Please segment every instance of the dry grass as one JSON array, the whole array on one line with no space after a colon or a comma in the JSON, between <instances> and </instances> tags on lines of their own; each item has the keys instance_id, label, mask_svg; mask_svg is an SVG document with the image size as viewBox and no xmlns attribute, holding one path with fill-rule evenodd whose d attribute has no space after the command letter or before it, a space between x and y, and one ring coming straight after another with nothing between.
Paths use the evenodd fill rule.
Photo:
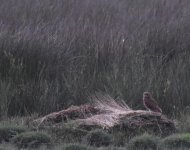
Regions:
<instances>
[{"instance_id":1,"label":"dry grass","mask_svg":"<svg viewBox=\"0 0 190 150\"><path fill-rule=\"evenodd\" d=\"M85 0L81 1L71 0L58 0L54 1L50 0L43 1L37 0L1 0L0 11L0 104L0 113L3 117L17 115L26 115L34 113L46 114L51 112L60 110L71 105L76 105L84 103L88 101L87 96L92 94L96 91L101 91L109 94L115 97L119 97L125 100L130 107L141 110L142 106L140 99L144 91L150 91L166 113L178 113L186 107L189 103L190 98L189 93L190 86L189 73L190 60L189 45L190 18L189 11L190 5L189 0L132 0Z\"/></svg>"}]
</instances>

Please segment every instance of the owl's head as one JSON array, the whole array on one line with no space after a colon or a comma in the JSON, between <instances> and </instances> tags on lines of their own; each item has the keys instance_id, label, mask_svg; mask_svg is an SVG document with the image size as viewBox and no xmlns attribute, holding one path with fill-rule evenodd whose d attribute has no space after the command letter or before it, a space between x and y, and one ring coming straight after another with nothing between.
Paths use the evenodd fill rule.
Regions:
<instances>
[{"instance_id":1,"label":"owl's head","mask_svg":"<svg viewBox=\"0 0 190 150\"><path fill-rule=\"evenodd\" d=\"M149 92L144 92L143 95L143 99L146 98L146 99L151 98L151 93Z\"/></svg>"}]
</instances>

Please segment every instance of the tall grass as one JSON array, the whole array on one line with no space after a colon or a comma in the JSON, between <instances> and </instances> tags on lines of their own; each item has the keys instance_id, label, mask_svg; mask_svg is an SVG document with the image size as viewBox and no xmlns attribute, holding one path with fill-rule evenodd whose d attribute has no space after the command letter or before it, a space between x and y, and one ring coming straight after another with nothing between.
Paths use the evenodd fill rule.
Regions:
<instances>
[{"instance_id":1,"label":"tall grass","mask_svg":"<svg viewBox=\"0 0 190 150\"><path fill-rule=\"evenodd\" d=\"M1 0L0 11L0 108L1 116L18 115L30 114L36 112L42 114L61 109L73 104L80 104L88 101L87 96L97 91L105 92L115 97L119 97L127 101L129 105L136 109L142 107L141 99L143 91L151 91L163 109L167 113L178 112L188 105L190 97L189 91L190 87L190 13L190 4L189 0L103 0L53 0L16 0Z\"/></svg>"}]
</instances>

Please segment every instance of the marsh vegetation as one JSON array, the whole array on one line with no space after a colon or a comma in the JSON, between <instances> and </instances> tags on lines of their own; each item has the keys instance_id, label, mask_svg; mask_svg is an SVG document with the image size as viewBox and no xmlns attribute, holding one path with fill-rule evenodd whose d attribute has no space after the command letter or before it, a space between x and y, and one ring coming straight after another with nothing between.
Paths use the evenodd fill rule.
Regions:
<instances>
[{"instance_id":1,"label":"marsh vegetation","mask_svg":"<svg viewBox=\"0 0 190 150\"><path fill-rule=\"evenodd\" d=\"M143 109L142 100L142 93L145 91L151 91L154 97L158 102L164 113L173 119L177 119L179 131L184 133L189 132L189 112L190 96L189 92L190 86L190 18L190 4L189 0L101 0L53 0L46 0L42 1L38 0L1 0L0 11L0 111L1 125L8 120L10 126L21 125L28 126L31 116L39 115L39 116L64 109L72 105L76 105L83 104L89 101L88 96L98 92L109 94L114 98L123 99L132 109ZM0 134L4 134L0 139L7 137L4 133L13 135L22 134L28 130L34 130L29 127L21 129L16 127L9 133L8 127L4 129L0 128ZM68 147L80 147L85 150L84 145L76 145ZM24 121L16 121L20 117L25 117ZM52 137L50 144L55 142L55 137ZM190 141L185 134L185 138L180 139ZM166 140L176 138L176 135ZM125 140L117 143L126 143ZM12 148L9 144L6 148Z\"/></svg>"}]
</instances>

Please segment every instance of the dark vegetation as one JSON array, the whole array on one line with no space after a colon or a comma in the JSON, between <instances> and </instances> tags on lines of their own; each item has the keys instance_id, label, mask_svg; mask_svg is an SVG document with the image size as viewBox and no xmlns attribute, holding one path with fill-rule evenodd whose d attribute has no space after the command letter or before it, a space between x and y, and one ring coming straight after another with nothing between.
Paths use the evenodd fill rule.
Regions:
<instances>
[{"instance_id":1,"label":"dark vegetation","mask_svg":"<svg viewBox=\"0 0 190 150\"><path fill-rule=\"evenodd\" d=\"M98 147L103 146L107 146L111 145L112 141L112 136L105 132L100 130L95 130L90 132L89 131L89 135L88 133L86 137L87 142L89 145Z\"/></svg>"},{"instance_id":2,"label":"dark vegetation","mask_svg":"<svg viewBox=\"0 0 190 150\"><path fill-rule=\"evenodd\" d=\"M161 145L167 148L172 148L170 149L175 148L185 148L189 149L190 147L190 135L189 133L185 133L183 134L174 134L167 137L162 140L162 144Z\"/></svg>"},{"instance_id":3,"label":"dark vegetation","mask_svg":"<svg viewBox=\"0 0 190 150\"><path fill-rule=\"evenodd\" d=\"M68 144L70 145L66 145L64 148L64 150L89 150L87 147L87 146L79 144Z\"/></svg>"},{"instance_id":4,"label":"dark vegetation","mask_svg":"<svg viewBox=\"0 0 190 150\"><path fill-rule=\"evenodd\" d=\"M127 149L135 150L135 149L139 150L140 149L145 150L150 149L148 150L153 150L158 149L159 139L158 137L152 135L146 134L132 138L129 142L127 147L129 148Z\"/></svg>"},{"instance_id":5,"label":"dark vegetation","mask_svg":"<svg viewBox=\"0 0 190 150\"><path fill-rule=\"evenodd\" d=\"M29 148L27 147L33 148L37 148L42 145L50 145L51 143L51 137L45 133L41 132L33 132L32 131L28 132L22 133L18 135L13 138L13 143L14 143L20 148Z\"/></svg>"},{"instance_id":6,"label":"dark vegetation","mask_svg":"<svg viewBox=\"0 0 190 150\"><path fill-rule=\"evenodd\" d=\"M115 138L117 133L109 133L105 130L97 130L87 131L86 130L87 134L81 134L80 139L74 138L71 141L71 135L75 136L77 133L68 132L64 132L65 130L60 129L64 135L64 138L61 138L61 136L58 132L56 133L51 129L55 128L53 126L48 129L41 131L32 131L32 126L27 128L22 126L18 126L14 127L6 127L10 129L4 131L3 137L9 137L8 140L1 141L0 145L0 149L5 149L9 150L14 149L14 150L23 148L26 149L31 149L31 148L43 150L47 149L52 150L127 150L125 149L134 150L145 150L149 149L150 150L161 149L165 150L172 149L190 149L190 133L180 133L174 134L164 137L158 136L151 134L146 133L129 138L129 135L122 135L122 138ZM15 131L16 134L13 134L9 138L10 132L12 128L12 133ZM79 130L79 135L81 132ZM1 129L2 131L2 126Z\"/></svg>"},{"instance_id":7,"label":"dark vegetation","mask_svg":"<svg viewBox=\"0 0 190 150\"><path fill-rule=\"evenodd\" d=\"M27 131L27 128L16 125L9 126L5 125L1 125L0 128L0 143L5 142L10 142L13 137L23 132Z\"/></svg>"},{"instance_id":8,"label":"dark vegetation","mask_svg":"<svg viewBox=\"0 0 190 150\"><path fill-rule=\"evenodd\" d=\"M136 109L142 107L141 97L143 92L149 90L158 101L164 112L172 114L177 113L189 105L190 73L190 21L190 5L189 0L122 0L118 1L112 0L85 0L81 1L71 0L58 0L54 1L50 0L43 1L35 0L1 0L0 11L0 109L1 117L16 115L26 115L34 113L43 114L66 108L72 104L80 104L88 101L88 96L98 91L105 92L116 98L118 97L126 100L129 105Z\"/></svg>"},{"instance_id":9,"label":"dark vegetation","mask_svg":"<svg viewBox=\"0 0 190 150\"><path fill-rule=\"evenodd\" d=\"M74 142L74 143L77 142L82 142L83 137L85 137L86 136L88 132L86 130L74 128L72 126L68 125L68 127L65 127L66 125L59 127L53 127L52 129L52 127L45 129L48 130L53 136L54 138L55 136L56 141L59 142L69 143Z\"/></svg>"}]
</instances>

